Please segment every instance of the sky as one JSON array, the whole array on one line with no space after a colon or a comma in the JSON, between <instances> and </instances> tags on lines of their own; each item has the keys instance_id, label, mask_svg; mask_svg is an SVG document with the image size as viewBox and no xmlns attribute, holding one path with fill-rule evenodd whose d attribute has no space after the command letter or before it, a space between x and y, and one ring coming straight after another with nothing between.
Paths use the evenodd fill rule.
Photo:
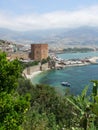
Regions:
<instances>
[{"instance_id":1,"label":"sky","mask_svg":"<svg viewBox=\"0 0 98 130\"><path fill-rule=\"evenodd\" d=\"M0 0L0 28L6 28L19 31L39 30L46 29L65 28L74 28L84 26L91 26L98 27L98 0Z\"/></svg>"}]
</instances>

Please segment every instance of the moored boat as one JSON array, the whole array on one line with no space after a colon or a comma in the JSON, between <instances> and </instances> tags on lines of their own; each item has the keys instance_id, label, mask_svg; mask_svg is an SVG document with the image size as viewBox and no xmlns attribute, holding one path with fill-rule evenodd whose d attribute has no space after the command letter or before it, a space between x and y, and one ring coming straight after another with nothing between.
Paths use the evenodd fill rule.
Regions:
<instances>
[{"instance_id":1,"label":"moored boat","mask_svg":"<svg viewBox=\"0 0 98 130\"><path fill-rule=\"evenodd\" d=\"M63 86L70 87L70 83L66 82L61 82L62 87Z\"/></svg>"}]
</instances>

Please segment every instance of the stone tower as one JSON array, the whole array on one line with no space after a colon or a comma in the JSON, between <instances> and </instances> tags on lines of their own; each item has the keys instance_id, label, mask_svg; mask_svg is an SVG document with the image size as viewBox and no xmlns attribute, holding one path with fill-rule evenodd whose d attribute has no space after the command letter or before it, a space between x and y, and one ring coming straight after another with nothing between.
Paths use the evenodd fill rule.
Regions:
<instances>
[{"instance_id":1,"label":"stone tower","mask_svg":"<svg viewBox=\"0 0 98 130\"><path fill-rule=\"evenodd\" d=\"M32 60L36 60L39 61L43 59L46 59L48 56L48 44L31 44L31 52L30 57Z\"/></svg>"}]
</instances>

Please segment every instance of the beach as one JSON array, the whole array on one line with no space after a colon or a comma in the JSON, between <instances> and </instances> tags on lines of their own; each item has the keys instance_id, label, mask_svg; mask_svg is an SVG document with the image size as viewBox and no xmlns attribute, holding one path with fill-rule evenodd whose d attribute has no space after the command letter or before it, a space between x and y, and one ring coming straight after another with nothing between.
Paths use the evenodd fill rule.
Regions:
<instances>
[{"instance_id":1,"label":"beach","mask_svg":"<svg viewBox=\"0 0 98 130\"><path fill-rule=\"evenodd\" d=\"M35 76L43 72L44 71L35 71L37 72L32 72L32 74L28 75L29 74L25 74L25 77L28 79L34 78Z\"/></svg>"}]
</instances>

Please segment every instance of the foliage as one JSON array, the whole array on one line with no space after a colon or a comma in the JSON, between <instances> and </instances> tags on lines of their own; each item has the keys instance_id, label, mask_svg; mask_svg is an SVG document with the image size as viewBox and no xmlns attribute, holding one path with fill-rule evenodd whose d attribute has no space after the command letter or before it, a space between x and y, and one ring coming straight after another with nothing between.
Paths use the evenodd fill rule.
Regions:
<instances>
[{"instance_id":1,"label":"foliage","mask_svg":"<svg viewBox=\"0 0 98 130\"><path fill-rule=\"evenodd\" d=\"M98 95L96 96L95 97L95 102L97 103L93 103L93 105L92 109L94 113L98 116Z\"/></svg>"},{"instance_id":2,"label":"foliage","mask_svg":"<svg viewBox=\"0 0 98 130\"><path fill-rule=\"evenodd\" d=\"M6 54L1 52L0 55L0 130L19 130L24 119L24 115L28 109L29 107L29 99L30 101L29 95L21 96L16 92L16 89L18 85L18 78L20 77L21 73L21 66L20 68L18 60L16 60L9 62L6 58Z\"/></svg>"},{"instance_id":3,"label":"foliage","mask_svg":"<svg viewBox=\"0 0 98 130\"><path fill-rule=\"evenodd\" d=\"M6 54L4 53L0 53L0 92L5 91L8 93L9 93L18 86L17 85L18 78L20 75L20 73L21 69L19 65L18 60L16 60L9 62L6 58Z\"/></svg>"},{"instance_id":4,"label":"foliage","mask_svg":"<svg viewBox=\"0 0 98 130\"><path fill-rule=\"evenodd\" d=\"M56 130L57 125L56 118L53 112L52 113L52 108L55 107L56 109L56 104L58 103L58 99L59 100L57 95L53 87L52 87L45 85L32 85L29 80L24 80L23 78L21 83L20 81L22 80L19 81L20 87L19 85L18 92L22 95L23 95L28 92L29 93L31 94L31 107L27 114L26 115L26 120L23 124L24 129L37 130L51 129ZM27 85L27 89L26 87ZM28 127L25 127L26 126Z\"/></svg>"},{"instance_id":5,"label":"foliage","mask_svg":"<svg viewBox=\"0 0 98 130\"><path fill-rule=\"evenodd\" d=\"M3 130L11 130L15 129L13 130L18 130L20 125L20 123L21 125L24 119L24 115L25 113L28 109L29 103L26 98L28 97L23 98L25 97L19 96L18 94L12 95L14 94L7 94L3 92L3 93L0 94L0 128L4 127L3 128Z\"/></svg>"},{"instance_id":6,"label":"foliage","mask_svg":"<svg viewBox=\"0 0 98 130\"><path fill-rule=\"evenodd\" d=\"M21 61L19 61L20 65L22 66L22 70L23 70L28 67L38 65L39 61L34 61L26 63L25 63Z\"/></svg>"},{"instance_id":7,"label":"foliage","mask_svg":"<svg viewBox=\"0 0 98 130\"><path fill-rule=\"evenodd\" d=\"M21 89L18 89L19 93L23 94L24 92L32 93L31 94L31 108L27 115L27 122L26 127L28 123L28 129L30 126L29 122L30 123L33 119L33 122L37 122L36 121L36 118L32 117L30 113L34 112L34 114L35 112L37 117L37 114L39 118L43 119L43 115L44 113L46 118L47 116L47 123L45 123L49 126L46 127L51 130L52 129L53 129L55 125L55 128L54 130L59 130L65 127L66 127L66 128L71 127L71 122L72 124L71 120L73 117L71 109L72 111L72 105L69 105L68 101L67 101L62 97L58 95L57 94L53 87L51 87L47 85L33 85L29 84L29 80L28 82L27 80L23 82L27 82L26 84L28 83L27 88L26 90L26 86L24 88L21 84ZM55 119L54 124L54 125L48 125L51 124L53 123L50 123L51 115L53 115L53 119ZM37 119L38 120L40 121L40 119ZM40 123L36 124L39 125L39 124ZM28 86L30 85L30 87ZM23 93L21 93L22 91ZM31 124L33 125L33 123ZM33 127L35 126L31 126ZM65 125L66 123L66 126Z\"/></svg>"},{"instance_id":8,"label":"foliage","mask_svg":"<svg viewBox=\"0 0 98 130\"><path fill-rule=\"evenodd\" d=\"M78 128L80 128L80 127L84 129L85 130L97 130L98 126L98 114L97 116L98 111L97 96L98 96L97 93L97 89L98 83L97 81L93 81L94 83L94 84L91 96L87 96L86 93L87 95L87 91L88 87L87 87L82 91L81 95L76 96L69 98L65 98L74 106L75 110L73 108L73 113L77 116L78 122L77 121L75 127L76 127L78 123ZM95 100L92 99L94 98Z\"/></svg>"},{"instance_id":9,"label":"foliage","mask_svg":"<svg viewBox=\"0 0 98 130\"><path fill-rule=\"evenodd\" d=\"M48 55L47 59L43 59L41 60L41 64L44 64L48 62L49 60L50 62L50 57Z\"/></svg>"},{"instance_id":10,"label":"foliage","mask_svg":"<svg viewBox=\"0 0 98 130\"><path fill-rule=\"evenodd\" d=\"M47 63L47 59L42 59L41 62L41 64L43 64Z\"/></svg>"},{"instance_id":11,"label":"foliage","mask_svg":"<svg viewBox=\"0 0 98 130\"><path fill-rule=\"evenodd\" d=\"M41 114L36 111L31 110L28 114L27 118L23 125L24 130L28 130L26 129L33 130L58 130L58 125L56 124L56 120L54 114L52 113L48 115L45 113L43 113Z\"/></svg>"},{"instance_id":12,"label":"foliage","mask_svg":"<svg viewBox=\"0 0 98 130\"><path fill-rule=\"evenodd\" d=\"M22 77L23 78L19 78L18 81L19 84L18 85L17 90L20 95L25 95L27 93L33 93L33 86L30 80L28 79L26 79Z\"/></svg>"}]
</instances>

